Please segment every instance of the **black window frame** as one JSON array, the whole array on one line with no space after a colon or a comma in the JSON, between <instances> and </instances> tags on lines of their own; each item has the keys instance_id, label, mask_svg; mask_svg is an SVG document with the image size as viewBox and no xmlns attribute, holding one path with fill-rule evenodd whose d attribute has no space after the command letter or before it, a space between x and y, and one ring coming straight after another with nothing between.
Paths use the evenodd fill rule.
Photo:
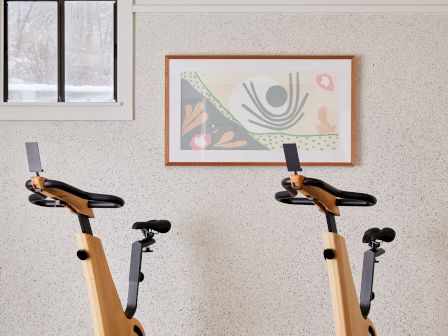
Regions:
<instances>
[{"instance_id":1,"label":"black window frame","mask_svg":"<svg viewBox=\"0 0 448 336\"><path fill-rule=\"evenodd\" d=\"M61 103L65 103L65 32L65 2L81 2L98 1L113 2L113 24L114 28L113 37L113 55L114 59L113 70L113 88L114 100L116 103L118 94L117 89L117 0L4 0L3 17L4 28L3 45L3 102L8 102L9 88L8 77L8 2L57 2L57 55L58 63L57 67L58 89L58 98L57 102Z\"/></svg>"}]
</instances>

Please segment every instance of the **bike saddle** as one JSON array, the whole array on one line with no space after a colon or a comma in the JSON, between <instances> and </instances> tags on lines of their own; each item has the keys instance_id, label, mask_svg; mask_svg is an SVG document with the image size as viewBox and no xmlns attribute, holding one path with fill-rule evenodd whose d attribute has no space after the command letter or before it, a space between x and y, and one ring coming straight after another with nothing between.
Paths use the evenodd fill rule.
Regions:
<instances>
[{"instance_id":1,"label":"bike saddle","mask_svg":"<svg viewBox=\"0 0 448 336\"><path fill-rule=\"evenodd\" d=\"M282 179L282 185L286 191L277 192L275 195L276 200L280 202L290 204L313 205L317 205L320 210L326 212L330 212L336 215L340 215L339 206L371 206L375 205L377 200L374 196L365 193L351 192L340 190L319 179L309 178L296 173L301 170L296 144L283 144L287 165L289 171L293 171L295 173L289 178ZM300 198L296 197L299 192L307 198Z\"/></svg>"},{"instance_id":2,"label":"bike saddle","mask_svg":"<svg viewBox=\"0 0 448 336\"><path fill-rule=\"evenodd\" d=\"M132 229L138 229L142 230L146 229L147 230L151 230L155 231L159 233L168 233L171 227L171 223L167 220L148 220L150 221L142 222L137 222L133 224Z\"/></svg>"},{"instance_id":3,"label":"bike saddle","mask_svg":"<svg viewBox=\"0 0 448 336\"><path fill-rule=\"evenodd\" d=\"M378 240L385 242L392 242L395 238L396 233L393 229L389 228L384 228L380 230L379 228L371 228L365 232L363 237L362 240L363 243L369 243L374 242Z\"/></svg>"}]
</instances>

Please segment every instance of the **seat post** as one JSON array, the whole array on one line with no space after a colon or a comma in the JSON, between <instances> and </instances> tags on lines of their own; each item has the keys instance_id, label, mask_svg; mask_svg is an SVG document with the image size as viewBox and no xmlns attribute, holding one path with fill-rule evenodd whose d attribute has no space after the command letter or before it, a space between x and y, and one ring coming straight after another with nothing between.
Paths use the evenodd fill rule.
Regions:
<instances>
[{"instance_id":1,"label":"seat post","mask_svg":"<svg viewBox=\"0 0 448 336\"><path fill-rule=\"evenodd\" d=\"M330 232L337 233L337 228L334 214L328 211L325 211L326 218L327 222L328 230Z\"/></svg>"},{"instance_id":2,"label":"seat post","mask_svg":"<svg viewBox=\"0 0 448 336\"><path fill-rule=\"evenodd\" d=\"M86 216L78 213L78 217L82 232L86 234L88 234L93 235L89 219L90 218Z\"/></svg>"}]
</instances>

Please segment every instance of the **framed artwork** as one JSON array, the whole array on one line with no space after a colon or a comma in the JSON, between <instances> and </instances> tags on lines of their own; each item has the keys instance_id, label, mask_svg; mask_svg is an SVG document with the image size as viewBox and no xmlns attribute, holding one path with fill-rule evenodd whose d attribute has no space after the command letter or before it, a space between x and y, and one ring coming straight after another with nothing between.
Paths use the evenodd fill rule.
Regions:
<instances>
[{"instance_id":1,"label":"framed artwork","mask_svg":"<svg viewBox=\"0 0 448 336\"><path fill-rule=\"evenodd\" d=\"M166 72L166 97L165 165L285 165L282 143L297 143L302 165L333 165L348 166L354 164L354 56L208 56L168 55L165 60Z\"/></svg>"}]
</instances>

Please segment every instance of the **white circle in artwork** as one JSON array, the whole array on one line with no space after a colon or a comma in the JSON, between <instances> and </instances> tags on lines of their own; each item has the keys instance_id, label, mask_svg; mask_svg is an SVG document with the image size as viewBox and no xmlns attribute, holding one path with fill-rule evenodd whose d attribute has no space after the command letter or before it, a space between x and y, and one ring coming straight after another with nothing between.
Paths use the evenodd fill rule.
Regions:
<instances>
[{"instance_id":1,"label":"white circle in artwork","mask_svg":"<svg viewBox=\"0 0 448 336\"><path fill-rule=\"evenodd\" d=\"M327 87L330 85L330 79L327 75L323 75L321 78L321 82L320 82L322 86Z\"/></svg>"},{"instance_id":2,"label":"white circle in artwork","mask_svg":"<svg viewBox=\"0 0 448 336\"><path fill-rule=\"evenodd\" d=\"M196 137L194 140L195 145L200 148L202 148L206 146L207 144L207 142L205 138L203 137Z\"/></svg>"},{"instance_id":3,"label":"white circle in artwork","mask_svg":"<svg viewBox=\"0 0 448 336\"><path fill-rule=\"evenodd\" d=\"M284 112L287 107L289 97L287 88L282 84L271 78L266 76L258 76L245 79L233 88L229 98L229 110L246 129L252 132L268 133L270 130L255 124L250 120L264 124L257 116L262 116L260 109L260 105L273 114L280 114Z\"/></svg>"}]
</instances>

